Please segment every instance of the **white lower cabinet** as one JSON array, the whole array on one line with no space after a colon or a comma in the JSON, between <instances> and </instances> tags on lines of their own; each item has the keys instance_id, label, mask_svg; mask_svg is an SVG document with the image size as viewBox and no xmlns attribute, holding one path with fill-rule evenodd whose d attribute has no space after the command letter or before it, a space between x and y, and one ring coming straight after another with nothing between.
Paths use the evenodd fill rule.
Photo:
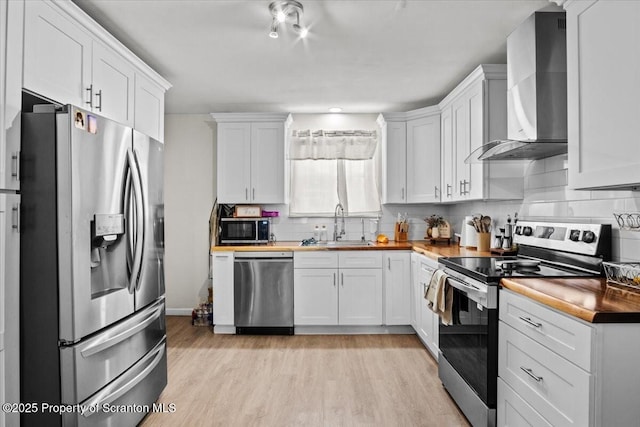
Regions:
<instances>
[{"instance_id":1,"label":"white lower cabinet","mask_svg":"<svg viewBox=\"0 0 640 427\"><path fill-rule=\"evenodd\" d=\"M18 308L19 300L19 195L0 193L0 402L16 403L20 401L19 382L19 315ZM19 414L2 411L0 415L0 426L8 426L19 425Z\"/></svg>"},{"instance_id":2,"label":"white lower cabinet","mask_svg":"<svg viewBox=\"0 0 640 427\"><path fill-rule=\"evenodd\" d=\"M497 412L498 425L513 427L552 427L552 425L537 412L526 402L510 387L500 378L498 378L497 394L498 404L498 414Z\"/></svg>"},{"instance_id":3,"label":"white lower cabinet","mask_svg":"<svg viewBox=\"0 0 640 427\"><path fill-rule=\"evenodd\" d=\"M338 325L338 291L337 289L338 273L336 268L294 268L294 324L297 325ZM294 267L296 263L294 260Z\"/></svg>"},{"instance_id":4,"label":"white lower cabinet","mask_svg":"<svg viewBox=\"0 0 640 427\"><path fill-rule=\"evenodd\" d=\"M294 325L382 325L382 253L375 251L319 251L317 252L294 252ZM323 268L308 268L313 266L320 266Z\"/></svg>"},{"instance_id":5,"label":"white lower cabinet","mask_svg":"<svg viewBox=\"0 0 640 427\"><path fill-rule=\"evenodd\" d=\"M499 315L499 350L497 420L497 426L626 426L637 425L640 418L640 408L637 397L637 385L640 381L640 371L635 368L640 350L640 323L588 323L503 288L500 292Z\"/></svg>"},{"instance_id":6,"label":"white lower cabinet","mask_svg":"<svg viewBox=\"0 0 640 427\"><path fill-rule=\"evenodd\" d=\"M213 299L213 323L215 332L234 332L234 252L214 252L211 254L212 260L212 277Z\"/></svg>"},{"instance_id":7,"label":"white lower cabinet","mask_svg":"<svg viewBox=\"0 0 640 427\"><path fill-rule=\"evenodd\" d=\"M418 336L426 347L436 360L438 359L439 345L439 316L428 307L427 302L424 298L425 291L430 281L433 274L438 267L437 262L423 255L414 252L411 256L414 269L412 280L412 303L415 319L412 325Z\"/></svg>"},{"instance_id":8,"label":"white lower cabinet","mask_svg":"<svg viewBox=\"0 0 640 427\"><path fill-rule=\"evenodd\" d=\"M385 308L384 324L389 325L409 325L411 322L411 281L410 258L410 252L406 251L385 251L383 256Z\"/></svg>"}]
</instances>

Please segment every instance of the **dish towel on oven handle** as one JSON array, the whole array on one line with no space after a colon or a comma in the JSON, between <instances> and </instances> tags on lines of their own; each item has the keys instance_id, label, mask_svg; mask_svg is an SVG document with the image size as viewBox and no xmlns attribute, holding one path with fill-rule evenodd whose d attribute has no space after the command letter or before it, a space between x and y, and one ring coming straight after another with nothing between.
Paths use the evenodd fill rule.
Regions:
<instances>
[{"instance_id":1,"label":"dish towel on oven handle","mask_svg":"<svg viewBox=\"0 0 640 427\"><path fill-rule=\"evenodd\" d=\"M448 277L444 270L438 269L433 274L424 295L424 299L427 300L429 308L437 314L439 315L443 324L448 325L452 324L452 314L453 292L452 287L447 282Z\"/></svg>"}]
</instances>

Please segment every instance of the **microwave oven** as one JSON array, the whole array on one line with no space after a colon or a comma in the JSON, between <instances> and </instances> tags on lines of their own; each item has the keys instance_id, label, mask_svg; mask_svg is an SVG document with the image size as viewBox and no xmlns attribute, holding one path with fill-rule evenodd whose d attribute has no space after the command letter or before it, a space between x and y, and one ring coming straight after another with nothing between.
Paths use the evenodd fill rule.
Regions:
<instances>
[{"instance_id":1,"label":"microwave oven","mask_svg":"<svg viewBox=\"0 0 640 427\"><path fill-rule=\"evenodd\" d=\"M244 245L266 244L269 242L270 230L270 218L221 218L219 226L219 245Z\"/></svg>"}]
</instances>

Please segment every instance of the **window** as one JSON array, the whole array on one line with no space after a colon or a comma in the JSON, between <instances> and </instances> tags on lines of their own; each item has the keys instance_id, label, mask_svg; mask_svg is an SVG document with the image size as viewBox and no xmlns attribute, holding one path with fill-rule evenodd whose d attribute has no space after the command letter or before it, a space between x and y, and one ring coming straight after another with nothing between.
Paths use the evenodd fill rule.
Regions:
<instances>
[{"instance_id":1,"label":"window","mask_svg":"<svg viewBox=\"0 0 640 427\"><path fill-rule=\"evenodd\" d=\"M290 192L290 216L333 216L337 204L342 203L346 214L353 216L372 216L379 215L381 211L376 150L376 139L371 137L366 150L358 149L356 154L352 151L341 149L336 151L326 150L327 146L341 146L334 140L323 146L321 141L311 143L322 147L313 146L313 150L309 148L309 138L297 138L293 137L291 143L290 155L291 161ZM312 151L322 154L322 158L313 159ZM349 144L353 138L342 138L345 144ZM360 137L358 144L365 144Z\"/></svg>"}]
</instances>

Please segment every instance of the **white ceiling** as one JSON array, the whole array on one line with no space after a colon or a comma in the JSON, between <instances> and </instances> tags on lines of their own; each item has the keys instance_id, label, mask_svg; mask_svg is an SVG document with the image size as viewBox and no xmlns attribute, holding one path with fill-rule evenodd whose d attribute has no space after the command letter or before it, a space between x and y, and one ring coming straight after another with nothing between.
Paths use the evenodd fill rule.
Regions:
<instances>
[{"instance_id":1,"label":"white ceiling","mask_svg":"<svg viewBox=\"0 0 640 427\"><path fill-rule=\"evenodd\" d=\"M79 6L153 68L173 84L166 97L166 113L253 112L327 112L328 107L341 106L345 112L368 113L387 111L402 111L435 104L480 63L506 63L506 36L533 11L558 7L544 0L301 0L304 7L304 23L310 27L310 35L301 41L289 26L281 29L279 39L268 38L271 17L268 7L270 0L74 0Z\"/></svg>"}]
</instances>

